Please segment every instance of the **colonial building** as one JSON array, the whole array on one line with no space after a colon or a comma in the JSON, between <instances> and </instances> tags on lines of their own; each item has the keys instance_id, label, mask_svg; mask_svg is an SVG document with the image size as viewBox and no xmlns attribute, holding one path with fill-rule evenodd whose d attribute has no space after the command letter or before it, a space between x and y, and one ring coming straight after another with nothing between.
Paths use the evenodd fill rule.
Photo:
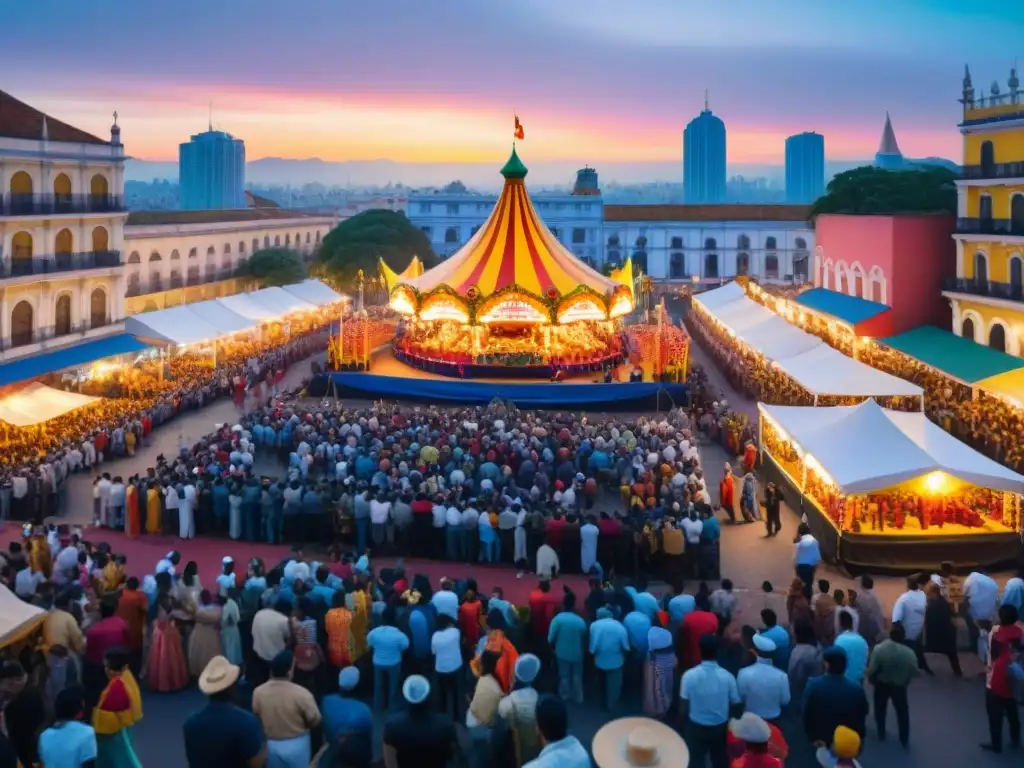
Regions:
<instances>
[{"instance_id":1,"label":"colonial building","mask_svg":"<svg viewBox=\"0 0 1024 768\"><path fill-rule=\"evenodd\" d=\"M51 117L0 91L0 361L109 334L122 329L124 281L121 259L124 220L127 216L123 199L124 152L115 113L110 139L102 139Z\"/></svg>"},{"instance_id":2,"label":"colonial building","mask_svg":"<svg viewBox=\"0 0 1024 768\"><path fill-rule=\"evenodd\" d=\"M1006 93L993 81L988 95L976 95L969 71L965 72L962 91L963 117L960 128L963 139L963 174L958 183L958 218L954 238L956 245L956 278L947 282L944 294L952 306L954 332L1013 355L1021 355L1024 336L1024 96L1015 70L1011 70Z\"/></svg>"},{"instance_id":3,"label":"colonial building","mask_svg":"<svg viewBox=\"0 0 1024 768\"><path fill-rule=\"evenodd\" d=\"M159 308L236 293L238 289L233 278L238 267L246 262L251 254L262 249L274 247L291 248L306 257L311 257L323 239L338 221L335 217L306 215L298 212L274 207L257 207L242 210L134 212L129 215L124 231L125 272L129 314L148 309Z\"/></svg>"},{"instance_id":4,"label":"colonial building","mask_svg":"<svg viewBox=\"0 0 1024 768\"><path fill-rule=\"evenodd\" d=\"M810 255L814 247L814 233L808 224L809 206L797 205L605 205L602 199L595 170L587 168L579 170L573 194L533 196L534 205L544 222L564 246L595 267L620 266L628 256L655 280L693 282L694 278L715 283L744 273L772 283L805 283L810 277ZM449 256L469 240L483 224L496 202L495 196L473 194L462 189L409 195L408 214L410 221L427 235L438 255Z\"/></svg>"}]
</instances>

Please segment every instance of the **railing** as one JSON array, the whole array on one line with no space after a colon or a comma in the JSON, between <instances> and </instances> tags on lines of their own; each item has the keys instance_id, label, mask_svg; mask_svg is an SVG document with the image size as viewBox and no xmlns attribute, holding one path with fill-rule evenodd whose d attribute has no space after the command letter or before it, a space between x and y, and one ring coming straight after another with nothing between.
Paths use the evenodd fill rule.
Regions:
<instances>
[{"instance_id":1,"label":"railing","mask_svg":"<svg viewBox=\"0 0 1024 768\"><path fill-rule=\"evenodd\" d=\"M48 341L59 338L83 334L95 328L100 328L113 322L111 316L103 316L91 317L87 320L65 325L58 325L42 326L34 329L29 333L12 332L10 338L0 338L0 351L6 351Z\"/></svg>"},{"instance_id":2,"label":"railing","mask_svg":"<svg viewBox=\"0 0 1024 768\"><path fill-rule=\"evenodd\" d=\"M172 289L182 288L184 285L183 277L179 276L171 276L169 280L169 288Z\"/></svg>"},{"instance_id":3,"label":"railing","mask_svg":"<svg viewBox=\"0 0 1024 768\"><path fill-rule=\"evenodd\" d=\"M961 234L986 234L1024 236L1024 221L1015 221L1011 219L1003 219L970 217L970 218L957 218L957 232Z\"/></svg>"},{"instance_id":4,"label":"railing","mask_svg":"<svg viewBox=\"0 0 1024 768\"><path fill-rule=\"evenodd\" d=\"M974 165L966 165L962 167L962 178L971 180L1017 178L1024 178L1024 162L1005 162Z\"/></svg>"},{"instance_id":5,"label":"railing","mask_svg":"<svg viewBox=\"0 0 1024 768\"><path fill-rule=\"evenodd\" d=\"M120 251L94 251L77 253L63 253L47 255L19 256L16 251L11 260L0 263L0 278L7 278L61 273L87 269L112 268L121 266Z\"/></svg>"},{"instance_id":6,"label":"railing","mask_svg":"<svg viewBox=\"0 0 1024 768\"><path fill-rule=\"evenodd\" d=\"M5 196L0 201L0 215L7 216L48 215L96 213L113 213L126 211L127 207L122 197L109 195L58 195L16 194L12 193Z\"/></svg>"},{"instance_id":7,"label":"railing","mask_svg":"<svg viewBox=\"0 0 1024 768\"><path fill-rule=\"evenodd\" d=\"M1015 301L1024 301L1024 285L1002 282L951 277L944 280L943 289L948 291Z\"/></svg>"},{"instance_id":8,"label":"railing","mask_svg":"<svg viewBox=\"0 0 1024 768\"><path fill-rule=\"evenodd\" d=\"M147 281L129 282L125 294L127 298L170 290L201 285L230 279L236 276L234 269L204 273L199 275L190 274L184 278L180 276L170 277L166 282L161 278L152 278Z\"/></svg>"}]
</instances>

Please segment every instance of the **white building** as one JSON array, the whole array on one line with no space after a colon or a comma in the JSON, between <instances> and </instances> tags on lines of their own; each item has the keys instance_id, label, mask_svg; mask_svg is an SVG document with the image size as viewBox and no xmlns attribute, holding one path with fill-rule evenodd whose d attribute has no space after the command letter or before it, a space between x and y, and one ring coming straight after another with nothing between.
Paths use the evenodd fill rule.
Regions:
<instances>
[{"instance_id":1,"label":"white building","mask_svg":"<svg viewBox=\"0 0 1024 768\"><path fill-rule=\"evenodd\" d=\"M337 217L308 215L280 208L252 208L239 210L132 212L124 229L126 296L134 296L222 280L233 276L237 267L245 262L252 253L265 248L278 247L292 248L304 256L311 256L326 235L338 222Z\"/></svg>"},{"instance_id":2,"label":"white building","mask_svg":"<svg viewBox=\"0 0 1024 768\"><path fill-rule=\"evenodd\" d=\"M104 140L59 121L0 91L0 360L4 361L122 330L124 285L121 257L124 221L127 215L123 199L124 152L115 118L110 140Z\"/></svg>"}]
</instances>

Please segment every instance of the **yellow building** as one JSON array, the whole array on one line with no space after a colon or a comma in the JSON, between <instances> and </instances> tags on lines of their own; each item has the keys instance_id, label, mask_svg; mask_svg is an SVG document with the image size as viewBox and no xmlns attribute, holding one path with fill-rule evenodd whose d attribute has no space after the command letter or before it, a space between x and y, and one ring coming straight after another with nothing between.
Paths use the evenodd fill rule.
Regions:
<instances>
[{"instance_id":1,"label":"yellow building","mask_svg":"<svg viewBox=\"0 0 1024 768\"><path fill-rule=\"evenodd\" d=\"M965 70L962 95L963 117L959 127L963 138L963 175L958 182L958 221L955 237L957 248L957 277L945 286L944 296L952 302L953 332L1019 357L1024 351L1024 97L1016 71L1011 69L1006 92L994 81L987 94L976 95L969 70Z\"/></svg>"}]
</instances>

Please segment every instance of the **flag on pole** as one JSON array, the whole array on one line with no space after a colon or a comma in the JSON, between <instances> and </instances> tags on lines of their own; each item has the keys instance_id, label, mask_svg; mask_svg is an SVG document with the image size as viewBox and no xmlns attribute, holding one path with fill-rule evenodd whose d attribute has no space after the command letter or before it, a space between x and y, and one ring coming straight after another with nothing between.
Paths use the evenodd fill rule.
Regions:
<instances>
[{"instance_id":1,"label":"flag on pole","mask_svg":"<svg viewBox=\"0 0 1024 768\"><path fill-rule=\"evenodd\" d=\"M524 129L518 117L519 116L515 116L514 131L514 138L518 140L524 140Z\"/></svg>"}]
</instances>

